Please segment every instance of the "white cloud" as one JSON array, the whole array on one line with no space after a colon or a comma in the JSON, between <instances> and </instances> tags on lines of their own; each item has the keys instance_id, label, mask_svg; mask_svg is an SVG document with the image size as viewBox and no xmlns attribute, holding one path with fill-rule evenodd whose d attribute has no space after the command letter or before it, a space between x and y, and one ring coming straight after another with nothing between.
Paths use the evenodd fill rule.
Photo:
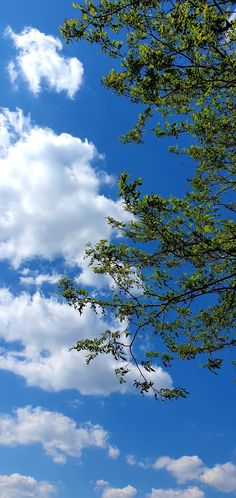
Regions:
<instances>
[{"instance_id":1,"label":"white cloud","mask_svg":"<svg viewBox=\"0 0 236 498\"><path fill-rule=\"evenodd\" d=\"M102 494L102 498L133 498L137 493L137 489L130 485L128 485L123 488L115 488L111 487L109 483L107 481L101 480L97 480L96 483L97 487L103 489Z\"/></svg>"},{"instance_id":2,"label":"white cloud","mask_svg":"<svg viewBox=\"0 0 236 498\"><path fill-rule=\"evenodd\" d=\"M212 468L206 469L203 473L201 477L201 481L208 485L213 487L220 491L227 492L232 492L236 491L236 466L232 462L228 462L224 464L217 464Z\"/></svg>"},{"instance_id":3,"label":"white cloud","mask_svg":"<svg viewBox=\"0 0 236 498\"><path fill-rule=\"evenodd\" d=\"M149 495L148 493L148 498L204 498L204 492L197 487L190 487L186 489L152 489L151 493Z\"/></svg>"},{"instance_id":4,"label":"white cloud","mask_svg":"<svg viewBox=\"0 0 236 498\"><path fill-rule=\"evenodd\" d=\"M105 218L109 215L119 219L127 219L128 215L123 209L120 201L116 202L100 193L101 185L110 183L114 179L92 167L92 162L98 155L94 145L67 134L56 135L52 130L40 128L32 125L29 118L25 118L21 110L11 112L4 108L0 114L0 134L2 148L0 154L0 259L7 259L17 268L26 260L29 267L30 259L40 257L51 261L58 256L64 258L68 264L76 265L80 274L80 282L94 284L102 285L98 277L89 275L87 264L84 260L84 246L89 241L95 243L102 238L110 238L111 232ZM0 336L7 344L7 348L0 351L0 368L13 372L24 377L28 384L55 391L68 388L77 389L83 394L108 394L115 391L125 392L130 389L136 372L131 372L128 384L123 386L118 383L114 373L114 361L109 357L96 359L90 367L86 366L84 353L67 352L79 338L92 337L110 327L118 327L117 323L109 324L88 309L81 317L69 307L54 300L45 299L37 293L31 297L26 293L15 296L5 289L0 289ZM158 387L172 387L172 378L159 367L152 377ZM31 273L25 267L22 277L24 283L38 284L53 277L46 274L38 276L33 282Z\"/></svg>"},{"instance_id":5,"label":"white cloud","mask_svg":"<svg viewBox=\"0 0 236 498\"><path fill-rule=\"evenodd\" d=\"M117 380L113 369L117 366L112 358L108 356L97 358L87 367L84 352L69 351L79 338L91 337L109 328L115 329L120 325L115 322L109 324L100 316L96 315L87 307L81 317L77 311L67 305L59 302L52 298L48 299L36 292L32 297L27 293L22 293L18 296L12 295L8 289L0 289L0 336L6 344L6 349L2 348L0 352L0 368L13 372L24 377L28 385L37 386L50 391L58 391L62 389L76 389L83 394L98 394L107 395L113 392L124 392L133 390L132 381L135 376L135 370L131 373L127 383L122 385ZM151 376L157 387L172 387L171 376L158 367L156 373Z\"/></svg>"},{"instance_id":6,"label":"white cloud","mask_svg":"<svg viewBox=\"0 0 236 498\"><path fill-rule=\"evenodd\" d=\"M108 450L108 454L110 458L115 459L119 458L120 452L118 448L113 446L109 446Z\"/></svg>"},{"instance_id":7,"label":"white cloud","mask_svg":"<svg viewBox=\"0 0 236 498\"><path fill-rule=\"evenodd\" d=\"M137 460L133 454L129 454L127 455L126 456L126 461L128 465L132 466L136 466L141 468L146 469L151 467L150 463L146 460Z\"/></svg>"},{"instance_id":8,"label":"white cloud","mask_svg":"<svg viewBox=\"0 0 236 498\"><path fill-rule=\"evenodd\" d=\"M102 498L130 498L134 497L137 493L137 490L132 486L129 485L123 488L109 488L104 490L102 494Z\"/></svg>"},{"instance_id":9,"label":"white cloud","mask_svg":"<svg viewBox=\"0 0 236 498\"><path fill-rule=\"evenodd\" d=\"M9 152L10 146L17 142L20 138L26 137L30 132L32 126L31 124L30 117L24 115L22 110L17 108L16 112L12 112L7 108L0 108L0 136L1 140L0 145L0 158L8 157L7 156Z\"/></svg>"},{"instance_id":10,"label":"white cloud","mask_svg":"<svg viewBox=\"0 0 236 498\"><path fill-rule=\"evenodd\" d=\"M0 475L0 494L1 498L51 498L55 491L55 487L47 482L39 482L32 477L24 476L16 473L11 475Z\"/></svg>"},{"instance_id":11,"label":"white cloud","mask_svg":"<svg viewBox=\"0 0 236 498\"><path fill-rule=\"evenodd\" d=\"M27 286L29 285L39 287L46 283L46 284L50 284L53 285L58 283L58 282L62 277L63 276L55 272L51 273L53 274L42 274L38 273L35 275L24 276L20 276L20 283Z\"/></svg>"},{"instance_id":12,"label":"white cloud","mask_svg":"<svg viewBox=\"0 0 236 498\"><path fill-rule=\"evenodd\" d=\"M22 408L18 408L13 415L4 414L0 414L0 444L5 446L12 447L20 445L28 446L34 444L41 444L47 454L53 459L55 463L61 464L65 463L68 456L80 459L82 451L87 448L96 448L105 449L109 453L110 446L108 443L108 434L101 426L88 423L77 427L75 422L70 418L60 413L47 411L39 407L35 408L29 406Z\"/></svg>"},{"instance_id":13,"label":"white cloud","mask_svg":"<svg viewBox=\"0 0 236 498\"><path fill-rule=\"evenodd\" d=\"M75 57L67 58L59 54L63 47L61 41L53 36L44 34L35 28L27 27L19 34L15 33L9 26L5 31L5 35L10 38L13 42L18 54L14 60L11 60L8 66L8 71L10 79L14 85L20 76L28 83L30 91L35 94L39 94L42 89L42 83L46 83L47 88L56 92L66 91L68 96L72 99L82 84L84 70L82 63Z\"/></svg>"},{"instance_id":14,"label":"white cloud","mask_svg":"<svg viewBox=\"0 0 236 498\"><path fill-rule=\"evenodd\" d=\"M101 479L100 479L98 480L97 480L95 484L96 484L95 490L96 488L96 490L100 488L98 487L104 487L110 484L105 480Z\"/></svg>"},{"instance_id":15,"label":"white cloud","mask_svg":"<svg viewBox=\"0 0 236 498\"><path fill-rule=\"evenodd\" d=\"M236 9L230 16L228 20L230 23L236 20Z\"/></svg>"},{"instance_id":16,"label":"white cloud","mask_svg":"<svg viewBox=\"0 0 236 498\"><path fill-rule=\"evenodd\" d=\"M127 219L128 215L122 208L120 200L116 202L99 193L101 186L112 181L111 177L94 169L91 164L98 154L93 144L65 133L57 135L50 129L37 128L31 125L28 118L24 119L22 111L11 112L7 109L0 114L0 139L3 138L0 163L0 259L8 259L16 268L24 261L38 256L50 260L58 256L65 258L69 263L81 265L82 269L86 269L83 257L85 244L90 240L93 244L102 238L109 238L111 231L106 221L108 215L121 219Z\"/></svg>"},{"instance_id":17,"label":"white cloud","mask_svg":"<svg viewBox=\"0 0 236 498\"><path fill-rule=\"evenodd\" d=\"M183 483L191 480L195 480L203 483L215 488L220 491L228 492L232 492L236 491L236 466L231 462L227 462L224 464L217 464L211 468L208 468L198 456L184 456L177 459L172 459L168 456L157 458L157 460L152 466L157 470L165 469L173 476L175 477L178 483ZM136 464L135 459L134 459L132 464Z\"/></svg>"},{"instance_id":18,"label":"white cloud","mask_svg":"<svg viewBox=\"0 0 236 498\"><path fill-rule=\"evenodd\" d=\"M203 463L201 459L197 456L183 456L180 458L175 460L167 456L165 456L157 459L153 466L156 470L165 469L169 472L176 478L178 483L183 483L189 480L197 479L200 475L203 469Z\"/></svg>"},{"instance_id":19,"label":"white cloud","mask_svg":"<svg viewBox=\"0 0 236 498\"><path fill-rule=\"evenodd\" d=\"M127 455L126 456L126 460L127 464L132 466L136 466L138 462L137 461L133 454L129 454Z\"/></svg>"}]
</instances>

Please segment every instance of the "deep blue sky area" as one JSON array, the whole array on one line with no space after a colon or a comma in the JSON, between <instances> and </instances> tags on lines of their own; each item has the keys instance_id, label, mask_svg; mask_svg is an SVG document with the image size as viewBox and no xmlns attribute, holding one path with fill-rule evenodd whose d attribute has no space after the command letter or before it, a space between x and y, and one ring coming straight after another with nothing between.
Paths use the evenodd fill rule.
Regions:
<instances>
[{"instance_id":1,"label":"deep blue sky area","mask_svg":"<svg viewBox=\"0 0 236 498\"><path fill-rule=\"evenodd\" d=\"M229 360L217 377L194 363L177 363L168 373L160 370L159 374L164 383L185 386L190 392L189 399L163 403L134 393L131 386L126 386L122 392L112 373L112 362L106 358L87 368L82 357L68 351L79 336L91 336L105 328L103 318L87 313L82 319L59 300L56 282L65 273L79 278L83 285L101 285L91 276L83 258L84 243L109 237L105 216L124 215L118 200L117 181L120 173L125 170L134 177L143 177L143 192L183 196L195 165L188 159L168 152L169 140L157 140L152 133L147 133L143 144L122 144L119 137L134 125L140 107L114 95L100 84L101 77L112 67L112 62L95 48L82 43L66 45L58 29L65 19L77 14L69 1L1 0L0 38L1 48L0 71L0 149L0 376L1 386L0 409L0 496L4 498L96 498L211 498L232 497L236 494L235 396L234 371Z\"/></svg>"}]
</instances>

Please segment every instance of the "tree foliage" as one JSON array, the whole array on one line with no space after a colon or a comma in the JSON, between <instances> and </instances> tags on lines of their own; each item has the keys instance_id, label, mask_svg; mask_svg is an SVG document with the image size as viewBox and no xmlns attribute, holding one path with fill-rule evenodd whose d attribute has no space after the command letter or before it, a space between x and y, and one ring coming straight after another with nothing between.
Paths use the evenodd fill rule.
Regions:
<instances>
[{"instance_id":1,"label":"tree foliage","mask_svg":"<svg viewBox=\"0 0 236 498\"><path fill-rule=\"evenodd\" d=\"M85 0L83 5L73 4L80 13L80 19L66 20L61 31L68 41L82 39L97 45L114 60L115 67L103 80L105 86L135 102L143 105L143 111L139 116L135 128L127 132L123 140L141 142L145 128L150 124L157 138L165 136L178 138L183 133L192 137L192 144L183 150L171 146L172 152L186 154L195 161L196 169L186 194L182 199L171 196L167 199L156 193L145 195L140 194L141 179L131 181L126 172L120 176L119 187L124 207L130 214L130 221L125 224L110 218L107 222L125 238L121 244L101 240L95 247L88 246L87 255L94 272L112 277L114 284L112 292L107 292L103 297L78 288L66 278L61 283L62 294L81 314L86 306L91 305L94 310L117 318L120 323L119 331L107 331L99 338L78 341L74 349L87 351L89 361L99 354L112 354L118 362L116 372L123 383L131 363L135 364L139 372L135 386L143 393L153 389L156 396L164 398L176 398L188 394L184 388L157 391L148 375L159 363L169 368L175 359L190 360L200 356L205 367L215 372L221 367L225 350L236 345L235 330L236 277L235 174L236 170L235 159L236 116L235 107L235 37L234 2L211 0L130 0L93 2ZM159 114L162 118L161 122L153 122Z\"/></svg>"}]
</instances>

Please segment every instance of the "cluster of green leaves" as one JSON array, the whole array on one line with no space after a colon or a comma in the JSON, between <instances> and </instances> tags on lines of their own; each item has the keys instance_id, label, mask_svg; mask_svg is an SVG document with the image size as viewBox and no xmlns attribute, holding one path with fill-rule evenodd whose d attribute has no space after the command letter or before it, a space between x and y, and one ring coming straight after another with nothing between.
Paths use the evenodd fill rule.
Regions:
<instances>
[{"instance_id":1,"label":"cluster of green leaves","mask_svg":"<svg viewBox=\"0 0 236 498\"><path fill-rule=\"evenodd\" d=\"M120 191L126 207L134 217L128 224L109 219L109 223L122 234L128 243L114 244L102 239L95 247L89 246L86 252L95 273L112 276L114 284L113 292L102 298L91 296L89 292L78 288L65 278L61 283L63 294L67 301L82 313L86 305L91 305L95 312L99 311L117 318L120 323L120 330L115 332L107 331L99 338L79 341L75 347L79 351L86 350L88 354L88 362L99 354L111 354L124 365L117 372L122 383L129 370L130 361L137 366L141 379L135 385L143 392L152 388L157 396L168 397L176 397L176 390L167 390L165 394L158 392L146 373L151 372L157 362L169 368L174 359L189 360L203 354L205 360L204 365L212 371L220 368L223 359L219 356L221 351L236 345L235 331L236 259L235 243L236 237L236 228L232 220L228 220L212 215L212 201L199 204L190 194L183 200L175 198L166 199L156 194L140 197L138 191L139 180L129 184L125 172L120 179ZM137 348L138 344L145 347L141 370L139 364L140 352ZM178 395L185 396L187 391L177 388Z\"/></svg>"},{"instance_id":2,"label":"cluster of green leaves","mask_svg":"<svg viewBox=\"0 0 236 498\"><path fill-rule=\"evenodd\" d=\"M155 108L165 116L169 113L188 114L192 111L193 104L199 101L206 102L209 97L217 96L235 84L235 76L236 62L232 52L235 39L235 21L229 21L230 15L233 11L235 2L208 0L120 0L116 1L102 0L97 2L85 0L82 5L73 4L80 14L80 19L66 20L61 30L67 41L83 39L92 44L98 44L103 52L120 62L119 69L112 68L109 74L103 78L103 84L120 95L125 95L133 102L145 104L145 112L142 116L138 128L126 137L139 141L145 120Z\"/></svg>"},{"instance_id":3,"label":"cluster of green leaves","mask_svg":"<svg viewBox=\"0 0 236 498\"><path fill-rule=\"evenodd\" d=\"M80 13L80 19L65 20L62 32L68 41L83 39L99 45L104 52L121 63L102 80L106 87L145 106L135 127L126 134L123 140L141 142L144 130L149 120L157 112L164 117L164 124L156 123L153 130L157 137L177 137L184 133L193 136L192 145L184 149L172 148L172 152L186 154L196 161L196 168L187 193L182 199L171 197L166 199L156 193L140 196L141 179L131 182L126 173L121 175L119 186L125 209L130 212L130 222L124 223L111 219L107 222L124 237L124 244L114 244L102 239L95 247L88 246L87 254L94 272L112 277L114 284L113 293L97 298L65 279L60 283L63 295L80 313L88 305L118 319L120 323L119 331L107 331L98 339L79 341L74 348L87 351L89 361L99 354L112 354L120 363L116 372L122 383L129 370L130 363L135 364L140 374L134 385L143 393L153 389L156 397L175 398L188 394L184 388L157 391L149 375L159 362L168 368L175 359L188 360L201 356L205 367L216 372L222 365L222 352L236 345L235 330L236 306L236 236L234 195L236 184L235 140L236 136L235 85L235 21L231 17L235 2L212 0L126 0L116 1L102 0L95 2L85 0L83 5L74 4Z\"/></svg>"}]
</instances>

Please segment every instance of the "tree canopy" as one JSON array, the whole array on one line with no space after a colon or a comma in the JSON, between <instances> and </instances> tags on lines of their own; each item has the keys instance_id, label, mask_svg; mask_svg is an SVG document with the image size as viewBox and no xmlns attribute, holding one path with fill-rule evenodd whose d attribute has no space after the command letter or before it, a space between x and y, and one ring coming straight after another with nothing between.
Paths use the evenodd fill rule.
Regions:
<instances>
[{"instance_id":1,"label":"tree canopy","mask_svg":"<svg viewBox=\"0 0 236 498\"><path fill-rule=\"evenodd\" d=\"M171 146L171 151L177 154L187 154L195 163L195 171L183 198L165 198L157 193L146 195L140 194L141 178L132 181L126 172L120 176L119 187L124 207L130 214L130 221L125 223L109 218L108 223L124 237L122 243L111 243L102 239L95 247L89 246L86 252L95 273L110 276L114 283L112 292L96 296L65 278L60 282L63 295L81 314L86 306L91 305L94 310L118 318L120 326L117 331L105 331L101 337L78 341L74 349L87 351L89 361L99 354L112 354L118 362L116 372L123 383L132 363L137 367L138 375L134 385L143 393L153 389L156 397L175 398L188 395L185 387L158 390L148 376L160 363L169 368L175 359L190 360L201 356L202 365L215 372L221 367L225 351L236 345L235 330L236 307L236 235L234 194L236 185L235 144L236 131L235 92L235 2L211 0L161 1L154 0L86 1L81 5L74 4L80 15L79 19L66 20L61 30L68 42L82 39L99 46L114 62L115 67L103 79L104 85L120 95L144 106L135 127L127 132L122 140L142 142L145 128L150 127L159 140L162 136L177 137L184 133L192 137L191 145L183 149Z\"/></svg>"}]
</instances>

